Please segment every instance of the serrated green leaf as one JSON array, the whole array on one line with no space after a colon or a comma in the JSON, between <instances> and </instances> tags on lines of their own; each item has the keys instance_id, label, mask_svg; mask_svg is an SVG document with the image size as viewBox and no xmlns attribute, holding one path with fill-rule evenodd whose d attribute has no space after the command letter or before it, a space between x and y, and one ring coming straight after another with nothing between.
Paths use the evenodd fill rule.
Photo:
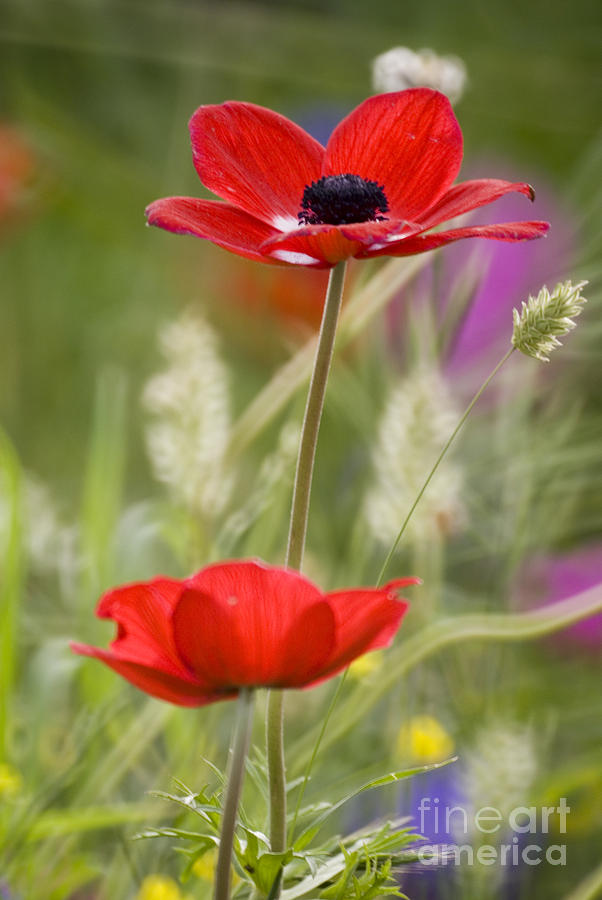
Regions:
<instances>
[{"instance_id":1,"label":"serrated green leaf","mask_svg":"<svg viewBox=\"0 0 602 900\"><path fill-rule=\"evenodd\" d=\"M300 854L310 869L310 874L282 893L282 900L294 900L294 898L315 898L320 886L340 878L353 858L372 860L376 870L382 869L382 862L392 859L395 865L412 862L417 859L417 853L401 852L403 847L422 839L408 828L398 828L398 824L406 822L406 817L397 820L363 828L342 839L331 839L327 845L312 853ZM343 896L355 897L355 893Z\"/></svg>"},{"instance_id":2,"label":"serrated green leaf","mask_svg":"<svg viewBox=\"0 0 602 900\"><path fill-rule=\"evenodd\" d=\"M157 791L150 791L149 795L154 797L172 802L200 816L204 821L216 826L221 816L222 812L221 806L217 800L211 803L211 798L206 798L203 793L193 794L192 792L185 795L178 795L163 791L155 790ZM209 799L209 802L198 803L197 798L201 797L205 800Z\"/></svg>"},{"instance_id":3,"label":"serrated green leaf","mask_svg":"<svg viewBox=\"0 0 602 900\"><path fill-rule=\"evenodd\" d=\"M358 861L359 857L358 853L347 853L343 847L341 855L344 861L344 867L342 872L335 882L330 886L321 892L320 897L326 900L341 900L348 895L347 890L350 883Z\"/></svg>"},{"instance_id":4,"label":"serrated green leaf","mask_svg":"<svg viewBox=\"0 0 602 900\"><path fill-rule=\"evenodd\" d=\"M209 835L177 828L167 826L155 829L145 829L145 831L138 833L132 838L136 840L149 839L159 837L168 837L186 840L203 841L211 841L215 846L219 846L219 839L213 835Z\"/></svg>"}]
</instances>

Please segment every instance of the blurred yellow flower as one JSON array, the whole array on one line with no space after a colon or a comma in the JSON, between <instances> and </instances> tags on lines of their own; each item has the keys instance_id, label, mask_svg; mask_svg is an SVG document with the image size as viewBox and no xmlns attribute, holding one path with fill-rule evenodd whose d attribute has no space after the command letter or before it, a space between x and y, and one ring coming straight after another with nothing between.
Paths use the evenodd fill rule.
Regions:
<instances>
[{"instance_id":1,"label":"blurred yellow flower","mask_svg":"<svg viewBox=\"0 0 602 900\"><path fill-rule=\"evenodd\" d=\"M136 897L136 900L192 900L189 895L182 894L178 885L174 880L168 877L160 875L150 875L145 878Z\"/></svg>"},{"instance_id":2,"label":"blurred yellow flower","mask_svg":"<svg viewBox=\"0 0 602 900\"><path fill-rule=\"evenodd\" d=\"M192 868L193 873L200 879L209 883L213 882L217 858L217 851L209 851L196 860Z\"/></svg>"},{"instance_id":3,"label":"blurred yellow flower","mask_svg":"<svg viewBox=\"0 0 602 900\"><path fill-rule=\"evenodd\" d=\"M350 677L358 680L362 680L379 670L382 666L383 656L382 652L371 652L357 658L349 667L348 671Z\"/></svg>"},{"instance_id":4,"label":"blurred yellow flower","mask_svg":"<svg viewBox=\"0 0 602 900\"><path fill-rule=\"evenodd\" d=\"M193 873L201 880L209 883L213 883L217 861L217 850L212 850L202 855L194 864L192 868ZM234 885L241 880L232 866L231 876L232 874L232 884Z\"/></svg>"},{"instance_id":5,"label":"blurred yellow flower","mask_svg":"<svg viewBox=\"0 0 602 900\"><path fill-rule=\"evenodd\" d=\"M397 739L397 746L399 754L403 757L410 757L414 762L428 764L442 761L447 758L453 753L454 745L453 739L437 719L428 715L419 715L411 718L402 725L399 731Z\"/></svg>"},{"instance_id":6,"label":"blurred yellow flower","mask_svg":"<svg viewBox=\"0 0 602 900\"><path fill-rule=\"evenodd\" d=\"M23 779L19 772L13 767L4 763L0 763L0 797L10 797L16 795L21 791L23 784Z\"/></svg>"}]
</instances>

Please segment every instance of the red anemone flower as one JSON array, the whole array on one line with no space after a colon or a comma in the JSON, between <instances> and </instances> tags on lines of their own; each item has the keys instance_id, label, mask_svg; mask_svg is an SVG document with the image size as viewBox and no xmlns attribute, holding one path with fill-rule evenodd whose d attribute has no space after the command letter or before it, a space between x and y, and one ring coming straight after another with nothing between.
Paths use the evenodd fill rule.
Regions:
<instances>
[{"instance_id":1,"label":"red anemone flower","mask_svg":"<svg viewBox=\"0 0 602 900\"><path fill-rule=\"evenodd\" d=\"M119 628L109 650L73 643L74 652L99 658L142 691L181 706L202 706L218 700L234 698L241 687L303 688L333 676L365 652L387 646L395 634L408 605L395 594L398 588L419 582L414 578L398 579L379 589L361 588L324 593L298 572L250 560L212 564L186 580L160 578L111 590L101 598L96 615L114 620Z\"/></svg>"},{"instance_id":2,"label":"red anemone flower","mask_svg":"<svg viewBox=\"0 0 602 900\"><path fill-rule=\"evenodd\" d=\"M405 256L423 252L463 238L477 237L516 241L541 237L548 229L548 223L532 221L455 228L437 232L430 231L443 222L484 205L514 190L534 199L530 185L483 178L451 186L459 172L462 156L462 134L448 99L436 90L420 88L370 97L346 117L335 130L325 148L293 122L270 110L249 103L235 102L199 107L190 122L194 165L203 184L226 202L176 196L157 200L146 211L149 224L206 239L241 256L263 262L328 268L349 257Z\"/></svg>"}]
</instances>

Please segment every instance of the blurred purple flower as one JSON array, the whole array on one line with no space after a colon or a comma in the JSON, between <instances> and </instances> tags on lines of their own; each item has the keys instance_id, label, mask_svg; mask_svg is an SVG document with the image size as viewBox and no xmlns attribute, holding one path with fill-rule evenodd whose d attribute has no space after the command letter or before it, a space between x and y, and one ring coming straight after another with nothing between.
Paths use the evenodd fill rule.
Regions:
<instances>
[{"instance_id":1,"label":"blurred purple flower","mask_svg":"<svg viewBox=\"0 0 602 900\"><path fill-rule=\"evenodd\" d=\"M508 255L508 246L485 247L479 255L478 266L485 264L486 270L451 345L447 362L450 370L459 371L484 355L489 363L507 348L512 330L512 309L526 299L529 293L536 293L545 282L560 280L570 266L574 255L574 231L568 214L550 189L542 188L539 177L536 201L537 214L553 222L545 241L517 246L513 255ZM451 276L456 278L463 267L470 264L470 247L456 246L444 261ZM501 199L498 208L502 217L513 217L517 211L516 198L508 196Z\"/></svg>"},{"instance_id":2,"label":"blurred purple flower","mask_svg":"<svg viewBox=\"0 0 602 900\"><path fill-rule=\"evenodd\" d=\"M400 815L411 816L411 827L423 836L429 845L452 845L457 841L449 825L453 825L452 821L446 822L446 810L465 805L465 798L462 791L457 763L410 779L406 784L408 791L402 799L399 809ZM453 896L449 893L455 883L457 874L453 866L441 867L434 865L418 863L405 866L400 873L400 888L413 900L437 900L446 896Z\"/></svg>"},{"instance_id":3,"label":"blurred purple flower","mask_svg":"<svg viewBox=\"0 0 602 900\"><path fill-rule=\"evenodd\" d=\"M327 103L317 104L305 104L297 109L292 117L302 127L318 142L325 146L335 128L347 112L343 106Z\"/></svg>"},{"instance_id":4,"label":"blurred purple flower","mask_svg":"<svg viewBox=\"0 0 602 900\"><path fill-rule=\"evenodd\" d=\"M512 329L512 310L531 293L536 293L544 283L558 281L569 272L575 255L576 231L571 214L541 176L534 172L529 176L538 186L535 204L536 215L551 222L551 229L544 240L527 242L510 246L498 242L487 245L460 243L448 247L445 254L438 254L414 281L410 289L419 303L432 300L440 324L451 326L444 348L442 366L452 379L472 391L488 373L509 345ZM408 297L406 293L390 310L392 334L404 336ZM519 216L521 197L507 195L499 200L497 207L502 218L510 220ZM492 165L507 178L512 179L514 175L507 163L489 160L468 170L469 177L480 177L481 170L490 170ZM478 212L470 216L470 224L481 224L482 220Z\"/></svg>"},{"instance_id":5,"label":"blurred purple flower","mask_svg":"<svg viewBox=\"0 0 602 900\"><path fill-rule=\"evenodd\" d=\"M550 555L538 555L525 564L519 578L517 593L520 606L530 608L546 605L563 600L602 583L602 543L595 543L564 554ZM566 629L554 637L554 646L560 645L566 649L585 649L598 659L602 659L602 613L585 619Z\"/></svg>"}]
</instances>

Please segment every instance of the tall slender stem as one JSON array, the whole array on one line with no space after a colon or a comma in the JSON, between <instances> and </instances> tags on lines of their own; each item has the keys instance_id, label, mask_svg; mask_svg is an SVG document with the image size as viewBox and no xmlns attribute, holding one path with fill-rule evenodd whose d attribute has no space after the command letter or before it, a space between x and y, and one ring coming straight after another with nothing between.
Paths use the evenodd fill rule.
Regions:
<instances>
[{"instance_id":1,"label":"tall slender stem","mask_svg":"<svg viewBox=\"0 0 602 900\"><path fill-rule=\"evenodd\" d=\"M231 747L231 754L221 828L220 840L214 887L214 900L230 900L231 863L235 829L239 802L244 778L245 764L252 730L254 703L254 689L242 688L240 692L237 705L236 725Z\"/></svg>"},{"instance_id":2,"label":"tall slender stem","mask_svg":"<svg viewBox=\"0 0 602 900\"><path fill-rule=\"evenodd\" d=\"M441 451L423 484L413 503L381 568L377 581L377 587L381 584L386 570L412 516L444 457L479 399L498 372L516 349L511 347L482 384L473 397Z\"/></svg>"},{"instance_id":3,"label":"tall slender stem","mask_svg":"<svg viewBox=\"0 0 602 900\"><path fill-rule=\"evenodd\" d=\"M317 442L327 383L333 352L336 329L342 297L346 268L346 262L341 262L331 270L313 371L308 394L297 462L290 522L286 562L287 566L297 569L301 567L304 552L313 472Z\"/></svg>"},{"instance_id":4,"label":"tall slender stem","mask_svg":"<svg viewBox=\"0 0 602 900\"><path fill-rule=\"evenodd\" d=\"M319 429L342 297L347 262L341 262L331 270L314 364L307 400L300 442L294 486L286 560L286 565L297 570L301 567L304 552L314 463ZM283 852L286 848L286 788L283 737L284 700L282 691L271 691L268 698L266 728L267 757L270 797L270 844L272 852Z\"/></svg>"},{"instance_id":5,"label":"tall slender stem","mask_svg":"<svg viewBox=\"0 0 602 900\"><path fill-rule=\"evenodd\" d=\"M269 789L270 811L270 847L272 852L284 852L286 848L286 783L284 749L284 695L282 690L271 690L268 695L266 718L266 747Z\"/></svg>"}]
</instances>

